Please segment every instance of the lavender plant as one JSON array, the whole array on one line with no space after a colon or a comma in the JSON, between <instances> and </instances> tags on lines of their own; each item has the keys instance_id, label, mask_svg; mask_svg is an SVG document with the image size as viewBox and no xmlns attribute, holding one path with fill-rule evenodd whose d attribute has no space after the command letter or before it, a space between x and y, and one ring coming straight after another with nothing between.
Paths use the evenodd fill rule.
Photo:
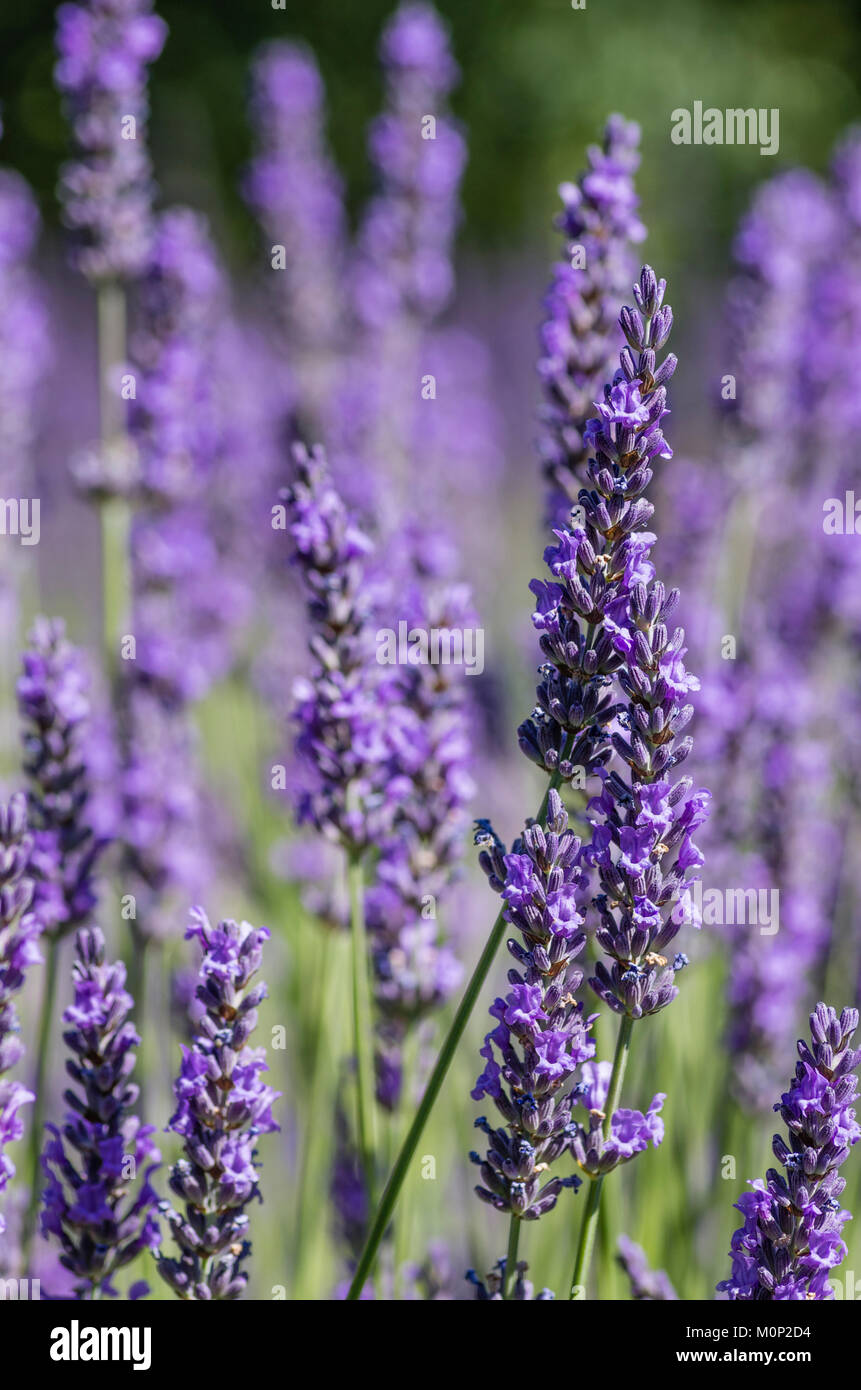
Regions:
<instances>
[{"instance_id":1,"label":"lavender plant","mask_svg":"<svg viewBox=\"0 0 861 1390\"><path fill-rule=\"evenodd\" d=\"M267 993L264 983L251 984L260 967L268 930L228 920L213 928L202 909L194 909L185 937L197 940L203 952L196 998L201 1007L191 1047L183 1047L182 1069L174 1087L177 1106L169 1127L183 1139L184 1156L170 1168L170 1188L183 1205L181 1212L167 1202L160 1205L179 1250L178 1259L158 1250L158 1272L179 1297L192 1302L239 1298L249 1277L243 1266L252 1249L247 1238L249 1219L246 1209L252 1200L260 1200L256 1143L258 1135L279 1129L270 1111L279 1094L263 1082L259 1073L266 1070L265 1049L248 1043L257 1023L257 1009Z\"/></svg>"},{"instance_id":2,"label":"lavender plant","mask_svg":"<svg viewBox=\"0 0 861 1390\"><path fill-rule=\"evenodd\" d=\"M152 176L145 138L148 105L146 85L147 67L160 55L166 36L166 25L152 11L152 0L88 0L83 4L62 4L57 13L57 63L54 75L66 105L74 139L74 158L63 170L60 188L67 223L81 240L74 257L81 271L95 281L132 278L141 271L146 256L151 225Z\"/></svg>"},{"instance_id":3,"label":"lavender plant","mask_svg":"<svg viewBox=\"0 0 861 1390\"><path fill-rule=\"evenodd\" d=\"M757 1180L736 1205L744 1219L732 1242L732 1275L717 1286L732 1300L745 1301L827 1299L835 1297L828 1278L847 1252L840 1232L850 1216L838 1200L846 1185L839 1171L861 1134L852 1106L857 1094L857 1071L861 1054L849 1046L859 1021L858 1009L844 1009L838 1018L836 1011L820 1002L810 1016L811 1044L799 1039L796 1072L775 1108L788 1130L788 1141L775 1134L772 1151L784 1172L769 1168L765 1182Z\"/></svg>"},{"instance_id":4,"label":"lavender plant","mask_svg":"<svg viewBox=\"0 0 861 1390\"><path fill-rule=\"evenodd\" d=\"M108 842L92 828L90 799L91 792L89 732L90 706L81 655L66 638L62 621L41 618L33 625L17 686L18 705L23 724L23 768L28 784L27 801L32 840L27 869L34 883L33 906L47 948L34 1083L35 1103L29 1155L30 1195L21 1244L26 1255L35 1230L38 1189L39 1156L45 1111L47 1072L56 991L58 941L87 922L96 904L95 875L97 860Z\"/></svg>"},{"instance_id":5,"label":"lavender plant","mask_svg":"<svg viewBox=\"0 0 861 1390\"><path fill-rule=\"evenodd\" d=\"M74 968L74 1002L64 1011L64 1041L71 1054L65 1069L74 1084L63 1095L69 1110L61 1127L47 1125L52 1137L45 1146L42 1165L47 1181L41 1218L42 1234L59 1242L61 1264L75 1276L77 1297L93 1299L117 1293L113 1278L143 1250L158 1246L159 1232L155 1211L158 1198L149 1181L160 1155L151 1137L155 1127L143 1124L134 1112L139 1090L131 1080L139 1038L127 1018L134 1002L125 988L125 965L106 962L104 937L97 928L82 928L77 935ZM135 1285L131 1296L138 1296L146 1286Z\"/></svg>"},{"instance_id":6,"label":"lavender plant","mask_svg":"<svg viewBox=\"0 0 861 1390\"><path fill-rule=\"evenodd\" d=\"M37 944L42 924L31 908L34 885L27 872L32 843L27 831L26 798L17 792L6 805L0 806L0 1193L4 1192L9 1182L15 1175L15 1167L5 1151L6 1147L23 1136L24 1129L21 1108L34 1100L34 1094L20 1083L5 1076L20 1060L25 1052L13 998L24 986L27 970L43 961ZM0 1235L5 1229L4 1217L0 1211Z\"/></svg>"},{"instance_id":7,"label":"lavender plant","mask_svg":"<svg viewBox=\"0 0 861 1390\"><path fill-rule=\"evenodd\" d=\"M576 183L564 183L559 190L564 206L555 223L565 237L568 260L557 263L544 303L547 317L541 327L538 369L544 395L538 449L548 488L548 518L552 526L567 526L571 507L579 495L589 449L584 430L593 413L594 402L612 371L622 341L619 329L619 312L635 271L632 246L647 235L638 217L633 177L639 165L639 127L614 114L606 123L602 145L589 148L589 166Z\"/></svg>"},{"instance_id":8,"label":"lavender plant","mask_svg":"<svg viewBox=\"0 0 861 1390\"><path fill-rule=\"evenodd\" d=\"M586 942L578 896L587 879L577 865L581 842L568 827L568 817L558 792L551 788L544 823L530 822L509 855L498 842L481 852L481 862L492 886L506 900L505 919L520 932L522 943L510 939L508 947L520 968L509 970L510 991L505 999L497 997L489 1012L498 1021L481 1048L486 1064L472 1093L473 1099L491 1098L505 1124L494 1129L483 1115L475 1123L490 1140L486 1156L471 1154L472 1161L480 1166L481 1183L475 1190L480 1198L511 1218L506 1272L515 1270L521 1220L536 1220L553 1209L563 1188L581 1186L576 1174L561 1176L551 1172L553 1163L567 1155L570 1146L572 1095L569 1085L579 1066L593 1056L596 1048L588 1035L592 1020L584 1018L583 1004L574 1000L583 975L573 964ZM508 1278L502 1277L502 1298L509 1297ZM490 838L490 831L480 830L479 839Z\"/></svg>"}]
</instances>

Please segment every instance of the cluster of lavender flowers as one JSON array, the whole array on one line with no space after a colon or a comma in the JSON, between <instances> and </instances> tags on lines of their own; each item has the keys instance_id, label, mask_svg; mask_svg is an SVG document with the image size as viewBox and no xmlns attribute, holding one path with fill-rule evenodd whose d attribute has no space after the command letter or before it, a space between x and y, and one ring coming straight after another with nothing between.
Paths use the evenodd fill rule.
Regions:
<instances>
[{"instance_id":1,"label":"cluster of lavender flowers","mask_svg":"<svg viewBox=\"0 0 861 1390\"><path fill-rule=\"evenodd\" d=\"M441 934L438 913L449 908L451 888L462 858L468 824L468 806L474 791L471 769L471 723L462 669L430 664L399 668L396 679L397 710L391 717L394 774L409 780L409 793L398 804L391 833L381 842L374 883L365 894L366 918L371 940L378 1022L377 1095L384 1107L395 1108L401 1092L400 1052L407 1032L444 1004L461 981L463 968ZM397 594L399 620L407 622L409 630L459 632L477 623L465 587L430 583L417 576Z\"/></svg>"},{"instance_id":2,"label":"cluster of lavender flowers","mask_svg":"<svg viewBox=\"0 0 861 1390\"><path fill-rule=\"evenodd\" d=\"M46 1145L41 1162L47 1181L41 1218L42 1234L59 1242L61 1264L75 1276L77 1296L90 1298L115 1293L113 1277L143 1250L157 1247L160 1234L155 1214L157 1197L149 1181L160 1155L152 1139L154 1126L142 1124L134 1112L139 1089L131 1080L139 1038L127 1017L134 1003L125 988L125 965L106 962L104 937L97 928L85 928L78 932L74 969L74 1000L63 1015L67 1028L63 1037L71 1055L65 1067L74 1085L63 1094L69 1108L62 1126L47 1125L52 1137ZM145 1286L136 1285L131 1296L145 1292Z\"/></svg>"},{"instance_id":3,"label":"cluster of lavender flowers","mask_svg":"<svg viewBox=\"0 0 861 1390\"><path fill-rule=\"evenodd\" d=\"M590 446L583 433L597 397L608 379L621 344L618 315L635 271L631 246L646 236L638 215L633 176L639 165L639 127L614 114L607 122L602 145L589 149L589 167L577 182L560 186L563 209L556 222L565 237L568 260L556 264L544 306L548 315L541 327L538 369L545 400L541 414L539 453L549 487L548 508L551 525L567 525L571 506L577 499Z\"/></svg>"},{"instance_id":4,"label":"cluster of lavender flowers","mask_svg":"<svg viewBox=\"0 0 861 1390\"><path fill-rule=\"evenodd\" d=\"M298 729L296 748L307 778L299 799L298 817L355 854L377 842L391 825L393 807L406 788L388 776L392 749L387 734L383 668L376 665L370 624L374 599L365 571L373 544L351 518L333 484L322 449L307 450L299 444L294 449L296 482L284 493L291 532L305 588L312 631L310 645L316 664L312 679L297 682L295 716Z\"/></svg>"},{"instance_id":5,"label":"cluster of lavender flowers","mask_svg":"<svg viewBox=\"0 0 861 1390\"><path fill-rule=\"evenodd\" d=\"M167 34L165 23L152 12L152 0L89 0L84 4L62 4L58 10L56 83L65 99L74 137L75 157L63 170L60 189L67 223L81 239L76 261L83 273L93 280L133 278L142 268L147 255L151 228L152 175L144 133L148 110L146 75L148 65L159 56Z\"/></svg>"},{"instance_id":6,"label":"cluster of lavender flowers","mask_svg":"<svg viewBox=\"0 0 861 1390\"><path fill-rule=\"evenodd\" d=\"M775 1134L772 1151L784 1172L773 1169L735 1204L745 1220L732 1240L732 1276L717 1286L731 1299L743 1301L833 1299L828 1277L847 1253L840 1231L850 1215L838 1201L846 1183L838 1171L861 1136L853 1107L857 1092L856 1072L861 1054L849 1046L859 1021L858 1009L844 1009L840 1015L821 1002L810 1016L811 1044L799 1039L796 1072L776 1108L788 1129L788 1142Z\"/></svg>"},{"instance_id":7,"label":"cluster of lavender flowers","mask_svg":"<svg viewBox=\"0 0 861 1390\"><path fill-rule=\"evenodd\" d=\"M331 358L338 350L343 314L338 278L345 259L345 219L340 179L328 155L324 135L324 86L312 55L299 47L279 40L266 46L259 54L252 69L251 117L260 147L246 174L244 192L274 248L284 247L284 267L277 280L280 329L288 353L288 369L298 380L284 383L285 392L297 391L302 424L316 432L320 425L331 368Z\"/></svg>"},{"instance_id":8,"label":"cluster of lavender flowers","mask_svg":"<svg viewBox=\"0 0 861 1390\"><path fill-rule=\"evenodd\" d=\"M185 1155L170 1168L170 1188L184 1205L180 1212L166 1202L160 1205L180 1252L178 1260L158 1250L158 1272L183 1300L203 1301L239 1298L249 1278L242 1266L251 1249L247 1236L249 1202L259 1199L256 1137L278 1129L270 1110L279 1094L263 1082L260 1073L266 1070L265 1049L248 1045L257 1023L257 1009L267 993L264 983L251 984L260 967L268 930L228 920L213 928L202 909L194 909L185 937L197 939L203 952L196 998L199 1007L192 1046L183 1048L183 1066L174 1088L177 1106L169 1127L183 1139Z\"/></svg>"},{"instance_id":9,"label":"cluster of lavender flowers","mask_svg":"<svg viewBox=\"0 0 861 1390\"><path fill-rule=\"evenodd\" d=\"M88 805L91 793L86 729L90 711L86 677L79 652L67 641L62 620L41 618L35 622L23 658L23 671L17 683L18 706L23 723L23 767L28 783L28 815L33 841L28 867L35 883L34 907L45 931L53 936L63 935L86 922L95 905L94 870L106 840L94 833Z\"/></svg>"},{"instance_id":10,"label":"cluster of lavender flowers","mask_svg":"<svg viewBox=\"0 0 861 1390\"><path fill-rule=\"evenodd\" d=\"M678 1301L678 1296L668 1276L665 1271L652 1269L642 1248L624 1234L619 1237L617 1245L617 1259L628 1278L632 1297L635 1301Z\"/></svg>"},{"instance_id":11,"label":"cluster of lavender flowers","mask_svg":"<svg viewBox=\"0 0 861 1390\"><path fill-rule=\"evenodd\" d=\"M569 600L584 617L596 609L602 614L603 638L620 661L613 673L623 696L611 745L629 772L601 769L603 791L589 805L594 834L584 857L597 868L601 891L595 903L601 920L596 939L610 959L610 969L600 960L589 984L615 1012L637 1019L659 1011L676 996L673 974L687 962L680 953L668 969L661 953L673 941L691 904L688 886L703 856L690 837L706 818L710 793L693 790L689 777L672 782L669 774L690 755L692 739L679 737L694 713L686 696L700 684L684 667L684 630L666 627L680 595L657 580L649 555L655 536L637 529L654 511L643 495L652 477L652 460L672 456L660 426L667 413L665 383L676 366L672 353L658 366L655 358L669 335L673 313L663 305L664 283L646 266L635 289L637 308L622 310L621 322L628 344L621 354L621 366L585 433L594 454L587 468L593 491L579 494L586 518L584 527L560 538L560 547L549 552L550 569L560 578ZM669 855L673 861L667 870L661 864Z\"/></svg>"},{"instance_id":12,"label":"cluster of lavender flowers","mask_svg":"<svg viewBox=\"0 0 861 1390\"><path fill-rule=\"evenodd\" d=\"M580 1065L594 1056L595 1047L588 1034L591 1023L574 997L582 981L582 971L573 964L586 942L577 895L587 880L577 864L581 841L568 827L568 815L556 790L550 789L545 827L531 821L508 855L486 827L479 828L479 839L492 841L479 857L492 888L504 897L506 920L518 929L523 943L511 940L507 946L520 968L509 970L510 993L496 1000L489 1011L497 1021L481 1049L486 1064L472 1093L473 1099L491 1098L506 1124L494 1130L484 1116L475 1121L490 1141L486 1156L469 1155L482 1174L476 1194L494 1208L533 1221L554 1207L563 1188L580 1186L576 1175L542 1176L568 1151L573 1130L570 1082Z\"/></svg>"},{"instance_id":13,"label":"cluster of lavender flowers","mask_svg":"<svg viewBox=\"0 0 861 1390\"><path fill-rule=\"evenodd\" d=\"M35 198L23 178L4 168L0 172L0 492L4 498L25 497L29 490L27 466L36 430L37 393L51 358L47 311L41 288L27 264L39 232L40 220ZM0 648L8 671L13 667L12 653L17 641L17 594L22 568L22 555L4 546L0 558Z\"/></svg>"},{"instance_id":14,"label":"cluster of lavender flowers","mask_svg":"<svg viewBox=\"0 0 861 1390\"><path fill-rule=\"evenodd\" d=\"M19 1025L13 1000L22 987L28 970L43 960L37 947L42 924L31 908L35 884L27 874L32 844L27 828L26 797L18 792L0 810L0 1195L14 1175L15 1168L5 1151L7 1145L21 1138L23 1133L21 1107L33 1101L34 1094L20 1083L4 1076L22 1058L24 1047L19 1036ZM6 1227L0 1212L0 1235Z\"/></svg>"},{"instance_id":15,"label":"cluster of lavender flowers","mask_svg":"<svg viewBox=\"0 0 861 1390\"><path fill-rule=\"evenodd\" d=\"M443 109L458 71L449 49L447 34L434 8L421 2L401 5L383 34L380 51L386 80L387 108L371 127L370 156L378 175L379 189L367 208L361 227L354 276L354 302L359 322L376 333L405 314L421 322L435 316L452 290L451 246L458 219L456 195L465 159L464 139Z\"/></svg>"}]
</instances>

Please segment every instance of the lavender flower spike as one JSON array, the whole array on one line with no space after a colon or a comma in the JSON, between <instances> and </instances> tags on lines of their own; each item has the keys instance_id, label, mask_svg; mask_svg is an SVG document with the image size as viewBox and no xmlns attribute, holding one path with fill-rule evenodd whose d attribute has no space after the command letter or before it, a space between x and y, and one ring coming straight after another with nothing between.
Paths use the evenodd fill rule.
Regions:
<instances>
[{"instance_id":1,"label":"lavender flower spike","mask_svg":"<svg viewBox=\"0 0 861 1390\"><path fill-rule=\"evenodd\" d=\"M617 319L636 268L631 247L647 235L638 217L633 177L639 164L639 127L614 114L606 123L602 146L589 149L589 167L576 183L564 183L559 190L564 206L556 224L566 239L567 259L557 264L544 303L547 316L540 330L541 355L537 366L544 394L538 448L549 488L548 507L551 526L565 526L581 485L589 449L584 434L595 400L612 371L622 340Z\"/></svg>"},{"instance_id":2,"label":"lavender flower spike","mask_svg":"<svg viewBox=\"0 0 861 1390\"><path fill-rule=\"evenodd\" d=\"M183 1138L185 1154L170 1170L170 1187L184 1204L184 1215L164 1202L162 1208L180 1251L179 1260L158 1252L158 1271L183 1300L238 1299L249 1278L242 1265L252 1249L246 1237L249 1219L244 1209L254 1199L260 1200L255 1145L258 1134L278 1130L270 1109L279 1094L262 1082L260 1073L266 1070L265 1049L247 1045L257 1022L257 1007L266 995L265 984L250 985L260 966L268 930L225 920L213 929L202 909L193 909L185 937L198 939L204 953L196 998L202 1009L192 1047L183 1047L182 1069L173 1089L178 1105L169 1127Z\"/></svg>"},{"instance_id":3,"label":"lavender flower spike","mask_svg":"<svg viewBox=\"0 0 861 1390\"><path fill-rule=\"evenodd\" d=\"M33 1101L33 1093L17 1082L2 1078L20 1059L25 1049L18 1036L19 1025L12 999L23 986L26 972L32 965L43 963L37 944L40 928L39 919L29 910L33 895L33 884L26 872L32 841L27 833L26 798L22 793L15 793L7 805L0 806L0 1194L15 1173L15 1168L4 1152L6 1145L21 1138L24 1127L19 1112L22 1106ZM4 1229L4 1219L0 1212L0 1235Z\"/></svg>"},{"instance_id":4,"label":"lavender flower spike","mask_svg":"<svg viewBox=\"0 0 861 1390\"><path fill-rule=\"evenodd\" d=\"M861 1136L854 1109L858 1082L854 1073L861 1062L861 1051L849 1047L859 1021L858 1009L844 1009L839 1017L833 1009L820 1002L810 1016L811 1044L798 1040L799 1061L787 1092L775 1106L788 1129L789 1144L779 1135L774 1135L773 1152L784 1171L768 1170L765 1182L756 1181L736 1205L745 1220L732 1238L732 1275L716 1287L734 1301L828 1300L834 1297L828 1278L847 1252L840 1231L850 1216L838 1200L846 1185L838 1171Z\"/></svg>"},{"instance_id":5,"label":"lavender flower spike","mask_svg":"<svg viewBox=\"0 0 861 1390\"><path fill-rule=\"evenodd\" d=\"M550 790L545 828L531 821L509 855L497 841L483 850L479 860L492 886L507 901L506 918L520 932L523 944L510 939L507 945L519 968L509 971L510 990L505 999L497 998L489 1011L496 1022L480 1050L486 1064L472 1093L473 1099L491 1098L505 1125L494 1130L484 1116L475 1121L490 1141L485 1158L473 1152L470 1159L480 1167L481 1183L475 1190L478 1196L498 1210L533 1221L553 1208L562 1189L581 1185L576 1175L546 1177L548 1169L569 1147L573 1096L568 1084L580 1065L594 1055L595 1048L588 1035L591 1023L573 997L582 982L582 972L571 964L586 944L576 895L587 880L577 864L581 842L568 827L568 815L556 790ZM479 838L490 839L492 833L482 826Z\"/></svg>"},{"instance_id":6,"label":"lavender flower spike","mask_svg":"<svg viewBox=\"0 0 861 1390\"><path fill-rule=\"evenodd\" d=\"M63 1038L72 1055L66 1069L77 1089L68 1089L64 1096L69 1108L61 1129L48 1125L53 1136L44 1149L42 1166L47 1178L42 1216L42 1234L60 1241L62 1265L78 1278L77 1292L81 1298L116 1293L112 1278L144 1249L158 1246L159 1232L155 1212L157 1197L149 1182L160 1156L152 1140L153 1126L143 1125L133 1112L139 1088L130 1080L139 1038L127 1017L134 1003L125 988L126 971L123 963L106 964L104 935L96 928L79 931L74 969L74 1001L62 1016L68 1026Z\"/></svg>"},{"instance_id":7,"label":"lavender flower spike","mask_svg":"<svg viewBox=\"0 0 861 1390\"><path fill-rule=\"evenodd\" d=\"M629 1280L632 1298L636 1301L678 1301L678 1295L665 1271L652 1269L642 1248L623 1233L617 1241L617 1259Z\"/></svg>"},{"instance_id":8,"label":"lavender flower spike","mask_svg":"<svg viewBox=\"0 0 861 1390\"><path fill-rule=\"evenodd\" d=\"M146 69L161 53L167 31L164 22L152 12L152 0L88 0L82 4L62 4L57 13L57 45L56 84L65 98L74 138L75 158L63 169L60 187L66 222L81 238L76 260L79 269L92 280L134 278L143 267L148 247L151 222L152 175L144 137L147 112Z\"/></svg>"},{"instance_id":9,"label":"lavender flower spike","mask_svg":"<svg viewBox=\"0 0 861 1390\"><path fill-rule=\"evenodd\" d=\"M673 455L660 429L667 410L664 384L676 364L671 353L658 368L655 357L669 335L673 312L663 302L665 284L646 266L635 289L637 308L624 308L620 321L629 345L621 353L621 366L585 433L594 453L588 468L594 491L580 493L586 526L562 537L549 561L573 588L580 573L594 574L593 560L619 532L626 536L627 558L623 566L603 570L612 594L602 602L604 630L621 661L614 674L624 698L612 744L628 773L602 770L603 792L587 808L594 815L592 841L583 855L587 863L598 865L601 893L594 901L601 920L596 939L611 961L610 970L599 960L589 985L614 1011L633 1020L658 1012L675 997L674 975L687 961L679 954L669 967L662 953L692 914L689 886L704 858L691 837L707 817L710 794L704 790L692 791L690 778L671 779L670 773L688 757L692 739L679 737L694 713L687 697L700 683L684 666L684 629L676 628L671 637L667 624L680 596L657 580L649 555L655 536L635 528L650 517L654 508L641 496L652 477L652 461Z\"/></svg>"},{"instance_id":10,"label":"lavender flower spike","mask_svg":"<svg viewBox=\"0 0 861 1390\"><path fill-rule=\"evenodd\" d=\"M86 678L78 651L66 639L63 621L38 618L32 628L23 657L23 672L17 683L18 706L24 723L24 771L29 781L28 804L33 843L29 869L35 881L34 908L47 934L62 936L87 920L95 904L94 865L106 842L94 834L87 815L90 792L85 737L91 707L86 692Z\"/></svg>"}]
</instances>

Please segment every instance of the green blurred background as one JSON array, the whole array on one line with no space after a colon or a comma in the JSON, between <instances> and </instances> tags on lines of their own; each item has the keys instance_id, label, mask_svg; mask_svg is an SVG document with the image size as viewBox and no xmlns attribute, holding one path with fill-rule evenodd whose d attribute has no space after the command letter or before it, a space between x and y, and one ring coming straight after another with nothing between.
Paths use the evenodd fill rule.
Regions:
<instances>
[{"instance_id":1,"label":"green blurred background","mask_svg":"<svg viewBox=\"0 0 861 1390\"><path fill-rule=\"evenodd\" d=\"M596 136L610 108L641 122L644 134L643 206L656 256L698 263L718 261L752 184L785 163L803 162L821 169L837 132L859 115L858 74L861 69L861 7L844 0L662 0L647 6L635 0L588 0L585 10L572 10L570 0L440 0L463 76L453 104L469 130L470 161L465 184L464 245L483 248L507 246L545 228L556 184L581 168L583 145ZM198 204L217 217L234 258L253 255L255 230L236 193L237 175L250 150L245 105L248 58L258 42L274 37L303 38L314 48L329 89L332 143L355 207L368 186L364 150L366 124L380 105L380 77L374 55L380 29L394 7L391 0L289 0L282 12L262 0L166 0L157 7L170 26L170 40L152 72L153 149L164 198ZM47 219L56 219L52 189L67 137L51 79L54 5L48 0L29 0L26 5L5 4L0 15L0 81L6 130L1 151L38 189ZM677 148L669 141L670 111L698 99L711 106L780 107L780 152L772 160L747 147Z\"/></svg>"}]
</instances>

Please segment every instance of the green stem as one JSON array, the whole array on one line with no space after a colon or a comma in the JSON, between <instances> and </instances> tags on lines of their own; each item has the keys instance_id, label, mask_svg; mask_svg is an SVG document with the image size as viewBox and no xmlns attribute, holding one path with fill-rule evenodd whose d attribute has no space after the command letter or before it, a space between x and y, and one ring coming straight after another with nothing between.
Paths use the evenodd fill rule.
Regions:
<instances>
[{"instance_id":1,"label":"green stem","mask_svg":"<svg viewBox=\"0 0 861 1390\"><path fill-rule=\"evenodd\" d=\"M360 857L353 855L348 863L352 958L352 981L354 1044L357 1074L357 1125L360 1158L367 1185L369 1204L373 1202L376 1185L375 1178L376 1130L373 1040L368 951L364 912L364 888L363 867Z\"/></svg>"},{"instance_id":2,"label":"green stem","mask_svg":"<svg viewBox=\"0 0 861 1390\"><path fill-rule=\"evenodd\" d=\"M521 1223L521 1219L513 1212L510 1217L509 1234L507 1253L501 1292L504 1301L509 1299L513 1281L516 1277L516 1270Z\"/></svg>"},{"instance_id":3,"label":"green stem","mask_svg":"<svg viewBox=\"0 0 861 1390\"><path fill-rule=\"evenodd\" d=\"M585 1286L588 1276L599 1218L602 1188L604 1179L603 1175L591 1180L589 1193L583 1219L569 1298L574 1299ZM634 1020L627 1013L621 1020L605 1108L605 1116L602 1127L605 1138L609 1135L612 1116L618 1106L628 1058Z\"/></svg>"},{"instance_id":4,"label":"green stem","mask_svg":"<svg viewBox=\"0 0 861 1390\"><path fill-rule=\"evenodd\" d=\"M103 451L110 459L111 469L122 468L122 453L126 443L125 407L116 390L111 376L126 360L126 305L124 288L118 281L108 281L99 286L97 294L100 432ZM116 678L120 656L120 643L131 610L131 588L129 554L131 516L129 503L124 496L115 496L103 502L100 509L102 541L103 638L108 672Z\"/></svg>"},{"instance_id":5,"label":"green stem","mask_svg":"<svg viewBox=\"0 0 861 1390\"><path fill-rule=\"evenodd\" d=\"M332 965L334 930L324 929L317 933L317 982L315 993L314 1037L310 1062L310 1078L309 1095L313 1106L319 1104L321 1097L327 1095L332 1054L337 1052L332 1034L334 1021L333 1002L333 970ZM297 1296L303 1297L311 1261L307 1247L309 1229L313 1227L312 1237L318 1236L318 1224L312 1217L320 1170L325 1160L326 1147L331 1141L331 1131L322 1121L307 1125L302 1150L300 1176L297 1186L298 1201L295 1232Z\"/></svg>"},{"instance_id":6,"label":"green stem","mask_svg":"<svg viewBox=\"0 0 861 1390\"><path fill-rule=\"evenodd\" d=\"M347 1298L351 1301L357 1300L375 1261L380 1244L390 1221L410 1166L455 1054L504 936L507 925L502 908L496 919L440 1049L420 1104L392 1168L365 1242ZM551 777L536 818L540 822L545 816L551 790L558 790L561 779L557 771ZM572 740L570 735L563 757L568 755Z\"/></svg>"},{"instance_id":7,"label":"green stem","mask_svg":"<svg viewBox=\"0 0 861 1390\"><path fill-rule=\"evenodd\" d=\"M132 934L132 948L129 989L134 1002L138 1033L141 1040L137 1051L136 1068L136 1078L139 1090L139 1107L142 1114L148 1114L149 1050L147 1007L148 961L148 947L149 939L142 932L135 930Z\"/></svg>"},{"instance_id":8,"label":"green stem","mask_svg":"<svg viewBox=\"0 0 861 1390\"><path fill-rule=\"evenodd\" d=\"M35 1098L33 1108L28 1157L29 1189L28 1203L22 1226L21 1239L21 1258L23 1273L28 1273L33 1238L35 1232L41 1185L40 1176L40 1162L45 1115L45 1090L47 1078L51 1035L56 993L59 943L57 937L44 938L46 955L37 1049L36 1070L34 1085Z\"/></svg>"}]
</instances>

